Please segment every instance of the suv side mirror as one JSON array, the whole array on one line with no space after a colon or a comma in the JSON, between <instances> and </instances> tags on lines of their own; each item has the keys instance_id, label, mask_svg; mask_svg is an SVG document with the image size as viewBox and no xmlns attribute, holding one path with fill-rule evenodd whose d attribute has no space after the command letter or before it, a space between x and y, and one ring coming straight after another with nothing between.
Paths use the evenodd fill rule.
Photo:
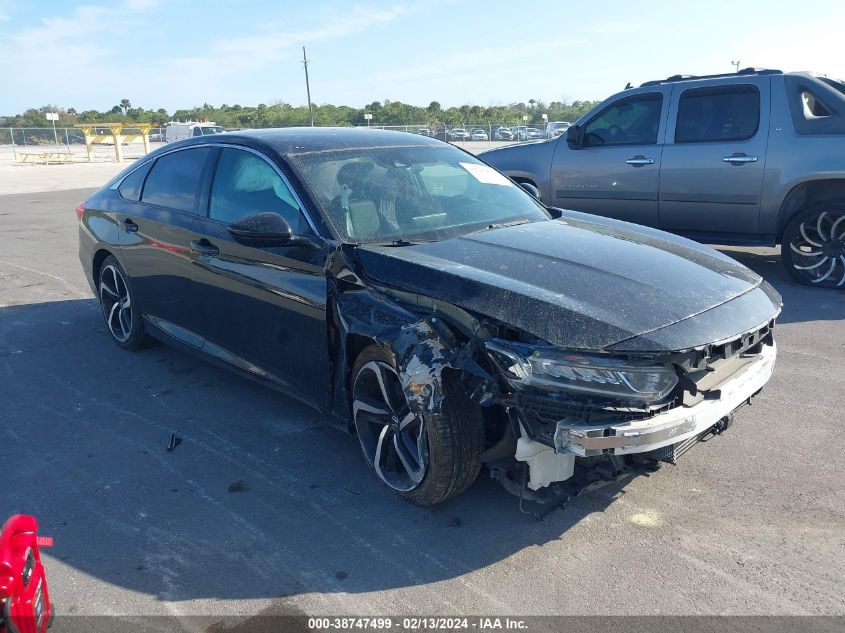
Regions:
<instances>
[{"instance_id":1,"label":"suv side mirror","mask_svg":"<svg viewBox=\"0 0 845 633\"><path fill-rule=\"evenodd\" d=\"M230 225L228 229L231 235L239 242L249 246L266 247L294 245L300 241L292 232L291 228L287 221L279 214L270 212L263 212L244 217Z\"/></svg>"},{"instance_id":2,"label":"suv side mirror","mask_svg":"<svg viewBox=\"0 0 845 633\"><path fill-rule=\"evenodd\" d=\"M583 144L583 128L579 125L571 125L566 132L566 142L569 147L573 149L579 149Z\"/></svg>"}]
</instances>

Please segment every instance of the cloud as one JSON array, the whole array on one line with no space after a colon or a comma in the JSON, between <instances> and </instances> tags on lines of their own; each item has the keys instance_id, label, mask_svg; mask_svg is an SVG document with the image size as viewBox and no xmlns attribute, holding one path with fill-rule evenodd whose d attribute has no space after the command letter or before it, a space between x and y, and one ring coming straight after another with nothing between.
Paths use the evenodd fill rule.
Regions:
<instances>
[{"instance_id":1,"label":"cloud","mask_svg":"<svg viewBox=\"0 0 845 633\"><path fill-rule=\"evenodd\" d=\"M123 96L132 94L134 87L143 84L145 94L165 95L171 103L176 100L186 105L200 95L202 100L215 98L215 89L231 79L236 83L246 75L260 73L281 60L300 55L300 46L319 41L341 38L392 22L412 10L402 5L379 7L357 6L326 9L310 9L308 15L315 23L307 28L292 30L290 24L266 23L248 36L222 38L203 44L197 39L196 54L160 58L138 55L135 47L143 41L143 34L155 27L159 0L125 0L119 5L82 5L63 15L45 18L0 40L0 71L18 95L18 101L32 107L48 101L83 107L107 107L98 96L104 93ZM0 15L4 14L5 1L0 0Z\"/></svg>"},{"instance_id":2,"label":"cloud","mask_svg":"<svg viewBox=\"0 0 845 633\"><path fill-rule=\"evenodd\" d=\"M270 95L265 91L256 93L255 81L249 81L249 76L264 73L285 60L301 59L301 46L332 39L339 39L390 23L413 11L408 7L396 5L385 8L376 9L364 6L348 7L341 13L334 10L316 13L317 23L312 27L292 30L272 21L264 25L257 32L248 36L223 38L211 42L206 53L199 55L182 56L152 64L149 69L150 85L158 92L175 98L184 107L193 104L197 93L202 94L202 99L212 101L216 99L230 100L233 92L239 95L237 99L243 102L268 100ZM191 77L205 78L200 89Z\"/></svg>"}]
</instances>

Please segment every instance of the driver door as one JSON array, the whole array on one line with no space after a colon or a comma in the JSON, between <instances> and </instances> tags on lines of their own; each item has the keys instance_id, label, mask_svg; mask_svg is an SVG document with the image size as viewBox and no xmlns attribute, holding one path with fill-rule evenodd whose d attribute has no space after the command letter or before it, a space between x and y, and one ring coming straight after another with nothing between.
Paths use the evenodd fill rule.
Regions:
<instances>
[{"instance_id":1,"label":"driver door","mask_svg":"<svg viewBox=\"0 0 845 633\"><path fill-rule=\"evenodd\" d=\"M668 104L668 90L658 86L652 91L622 96L605 107L584 124L584 142L579 148L570 147L563 136L558 139L551 170L553 205L652 226L658 226L658 201L659 179Z\"/></svg>"},{"instance_id":2,"label":"driver door","mask_svg":"<svg viewBox=\"0 0 845 633\"><path fill-rule=\"evenodd\" d=\"M201 220L200 237L191 243L192 278L191 297L193 328L205 338L203 351L320 405L329 405L329 367L326 316L327 287L324 271L325 251L321 248L298 245L275 247L253 247L238 243L228 231L230 224L246 216L264 212L275 212L283 216L295 234L315 236L315 243L323 243L316 236L302 206L281 174L265 157L251 150L228 147L221 149L207 202L207 216Z\"/></svg>"}]
</instances>

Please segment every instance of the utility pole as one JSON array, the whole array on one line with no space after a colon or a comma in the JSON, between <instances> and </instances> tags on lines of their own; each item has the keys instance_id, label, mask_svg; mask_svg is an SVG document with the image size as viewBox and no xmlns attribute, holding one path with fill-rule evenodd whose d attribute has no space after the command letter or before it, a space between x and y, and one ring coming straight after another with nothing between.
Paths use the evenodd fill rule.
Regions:
<instances>
[{"instance_id":1,"label":"utility pole","mask_svg":"<svg viewBox=\"0 0 845 633\"><path fill-rule=\"evenodd\" d=\"M310 88L308 72L308 61L306 55L305 47L303 45L303 62L305 73L306 85L308 104L310 124L312 128L314 125L313 117L313 113L310 94Z\"/></svg>"}]
</instances>

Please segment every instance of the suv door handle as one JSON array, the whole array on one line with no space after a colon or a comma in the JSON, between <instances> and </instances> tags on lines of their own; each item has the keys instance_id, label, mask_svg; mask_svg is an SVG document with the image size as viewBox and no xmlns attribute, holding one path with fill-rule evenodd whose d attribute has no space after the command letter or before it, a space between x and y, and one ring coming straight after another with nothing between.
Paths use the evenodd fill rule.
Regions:
<instances>
[{"instance_id":1,"label":"suv door handle","mask_svg":"<svg viewBox=\"0 0 845 633\"><path fill-rule=\"evenodd\" d=\"M137 232L139 228L135 222L129 218L125 218L122 222L123 227L127 232L132 233Z\"/></svg>"},{"instance_id":2,"label":"suv door handle","mask_svg":"<svg viewBox=\"0 0 845 633\"><path fill-rule=\"evenodd\" d=\"M629 165L633 166L638 167L646 165L651 165L655 163L655 158L647 158L641 155L638 155L633 157L626 160L625 162Z\"/></svg>"},{"instance_id":3,"label":"suv door handle","mask_svg":"<svg viewBox=\"0 0 845 633\"><path fill-rule=\"evenodd\" d=\"M735 153L734 155L723 157L723 162L734 164L742 164L746 163L755 162L758 160L758 156L750 156L743 153Z\"/></svg>"},{"instance_id":4,"label":"suv door handle","mask_svg":"<svg viewBox=\"0 0 845 633\"><path fill-rule=\"evenodd\" d=\"M207 255L215 255L219 254L219 249L205 238L201 238L203 239L191 241L191 250L197 253Z\"/></svg>"}]
</instances>

